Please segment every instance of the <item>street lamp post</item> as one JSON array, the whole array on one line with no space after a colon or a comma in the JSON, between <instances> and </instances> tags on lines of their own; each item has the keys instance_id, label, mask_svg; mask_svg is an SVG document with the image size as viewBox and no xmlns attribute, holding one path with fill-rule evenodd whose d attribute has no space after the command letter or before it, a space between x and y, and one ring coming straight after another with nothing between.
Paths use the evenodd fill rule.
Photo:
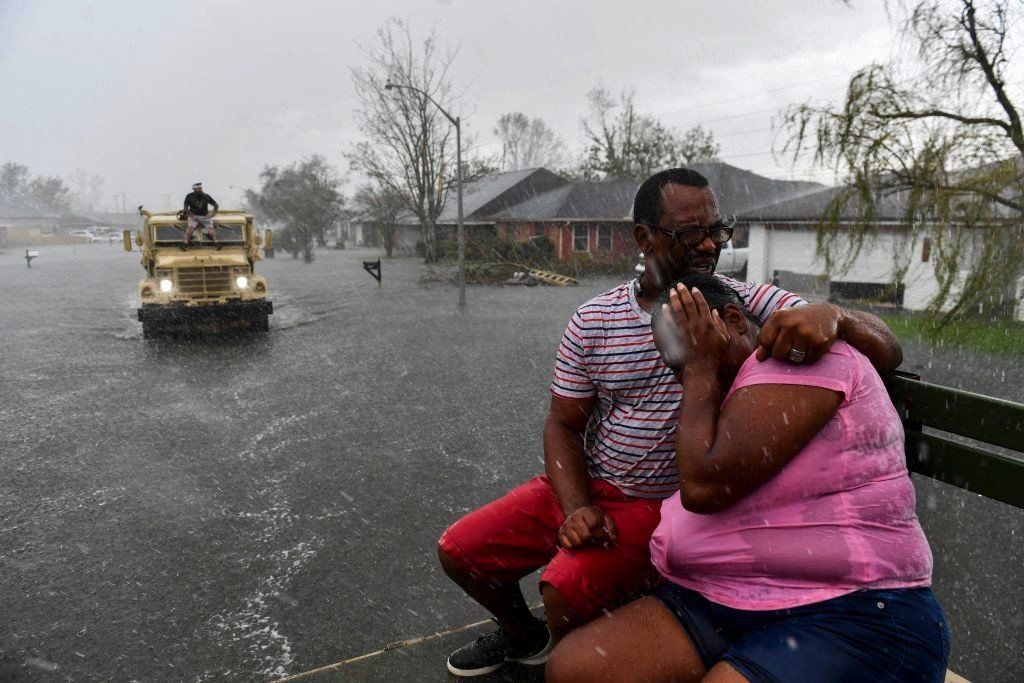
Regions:
<instances>
[{"instance_id":1,"label":"street lamp post","mask_svg":"<svg viewBox=\"0 0 1024 683\"><path fill-rule=\"evenodd\" d=\"M457 161L457 233L458 255L458 279L459 295L458 304L461 308L466 305L465 282L465 245L463 219L463 173L461 159L461 117L453 117L437 102L427 93L413 86L396 84L389 81L384 86L385 90L398 89L405 89L418 93L433 104L454 126L456 131Z\"/></svg>"}]
</instances>

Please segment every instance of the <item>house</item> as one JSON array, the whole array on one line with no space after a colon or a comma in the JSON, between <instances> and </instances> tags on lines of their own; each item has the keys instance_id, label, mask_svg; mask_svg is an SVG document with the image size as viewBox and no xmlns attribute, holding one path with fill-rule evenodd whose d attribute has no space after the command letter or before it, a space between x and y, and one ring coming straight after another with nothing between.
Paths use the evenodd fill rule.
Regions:
<instances>
[{"instance_id":1,"label":"house","mask_svg":"<svg viewBox=\"0 0 1024 683\"><path fill-rule=\"evenodd\" d=\"M357 205L354 214L340 222L338 238L357 246L375 247L379 248L383 247L379 223L362 207ZM421 239L421 230L419 220L410 212L403 212L399 214L395 228L394 245L394 253L415 254L417 242Z\"/></svg>"},{"instance_id":2,"label":"house","mask_svg":"<svg viewBox=\"0 0 1024 683\"><path fill-rule=\"evenodd\" d=\"M38 210L24 202L12 199L0 199L0 221L9 226L12 231L19 230L36 230L42 232L51 232L59 225L59 219L57 215Z\"/></svg>"},{"instance_id":3,"label":"house","mask_svg":"<svg viewBox=\"0 0 1024 683\"><path fill-rule=\"evenodd\" d=\"M593 258L631 256L637 251L633 235L632 204L638 183L619 181L571 181L542 168L492 174L468 186L464 194L464 224L469 242L474 235L489 234L521 241L542 236L552 242L558 259L565 261L584 253ZM746 209L814 192L823 188L821 184L770 179L721 162L707 162L691 166L706 176L719 197L723 213L728 217ZM454 192L449 194L445 208L437 224L446 231L455 230L457 215Z\"/></svg>"},{"instance_id":4,"label":"house","mask_svg":"<svg viewBox=\"0 0 1024 683\"><path fill-rule=\"evenodd\" d=\"M765 282L777 279L782 286L816 298L878 299L911 310L924 310L939 291L939 284L933 270L931 239L912 240L906 223L907 199L903 193L888 194L878 202L875 226L878 237L865 245L850 268L842 274L826 274L824 260L817 256L817 237L821 217L826 215L830 204L842 188L827 188L813 193L745 210L736 216L737 226L749 234L748 279ZM1024 292L1024 277L1008 284L1007 297L1017 303L1016 318L1024 320L1024 306L1019 303ZM839 230L855 223L855 217L852 211L838 216ZM907 270L899 277L897 263L905 263L909 251Z\"/></svg>"}]
</instances>

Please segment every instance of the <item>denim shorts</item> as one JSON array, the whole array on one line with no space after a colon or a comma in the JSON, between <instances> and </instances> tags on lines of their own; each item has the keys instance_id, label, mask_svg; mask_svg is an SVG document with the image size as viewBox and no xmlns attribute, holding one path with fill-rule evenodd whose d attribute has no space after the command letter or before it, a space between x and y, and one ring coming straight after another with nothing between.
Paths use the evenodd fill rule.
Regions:
<instances>
[{"instance_id":1,"label":"denim shorts","mask_svg":"<svg viewBox=\"0 0 1024 683\"><path fill-rule=\"evenodd\" d=\"M719 661L726 661L753 683L841 681L901 681L943 682L950 650L950 637L945 615L930 588L863 590L822 602L789 609L765 611L737 610L709 601L700 594L669 582L659 587L653 594L675 615L691 639L708 670Z\"/></svg>"}]
</instances>

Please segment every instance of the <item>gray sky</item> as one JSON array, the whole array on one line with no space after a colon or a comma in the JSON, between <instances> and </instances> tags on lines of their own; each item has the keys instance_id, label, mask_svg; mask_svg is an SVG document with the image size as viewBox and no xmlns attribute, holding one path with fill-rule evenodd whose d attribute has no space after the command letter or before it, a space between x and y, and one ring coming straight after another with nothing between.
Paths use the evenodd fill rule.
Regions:
<instances>
[{"instance_id":1,"label":"gray sky","mask_svg":"<svg viewBox=\"0 0 1024 683\"><path fill-rule=\"evenodd\" d=\"M366 63L359 45L373 43L376 30L390 15L407 19L417 37L435 28L442 42L460 48L451 76L456 89L463 89L466 124L483 152L499 152L492 130L499 115L513 110L544 118L576 153L583 143L578 121L586 110L585 94L600 81L615 92L626 86L636 87L638 108L681 130L699 123L711 129L720 141L723 161L772 177L829 180L830 176L776 162L771 155L773 118L789 103L841 98L847 78L860 66L889 57L892 29L882 1L863 0L851 8L836 0L738 1L720 3L668 0L470 2L463 0L346 2L211 0L73 2L69 0L0 0L0 79L5 95L0 106L0 160L26 163L35 174L69 176L78 167L105 177L101 208L112 206L114 193L126 193L128 204L165 208L165 194L176 206L196 178L226 207L237 203L241 193L229 186L254 186L263 164L284 164L316 152L347 172L341 152L359 137L351 113L355 106L349 68Z\"/></svg>"}]
</instances>

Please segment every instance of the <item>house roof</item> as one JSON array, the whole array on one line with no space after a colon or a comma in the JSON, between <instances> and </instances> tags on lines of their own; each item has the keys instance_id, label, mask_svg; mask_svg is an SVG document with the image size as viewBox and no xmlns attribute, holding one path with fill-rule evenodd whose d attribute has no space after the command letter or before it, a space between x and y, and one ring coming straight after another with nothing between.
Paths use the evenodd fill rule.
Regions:
<instances>
[{"instance_id":1,"label":"house roof","mask_svg":"<svg viewBox=\"0 0 1024 683\"><path fill-rule=\"evenodd\" d=\"M820 191L746 210L737 215L737 219L749 221L818 221L826 214L830 202L841 192L843 188L827 188ZM899 192L883 197L877 206L878 220L885 221L900 221L904 219L907 207L905 193ZM839 219L851 221L856 218L856 204L851 204L844 207Z\"/></svg>"},{"instance_id":2,"label":"house roof","mask_svg":"<svg viewBox=\"0 0 1024 683\"><path fill-rule=\"evenodd\" d=\"M826 186L815 182L779 180L768 178L723 162L702 162L690 166L706 177L719 200L720 207L724 216L729 217L746 212L755 207L765 206L823 190Z\"/></svg>"},{"instance_id":3,"label":"house roof","mask_svg":"<svg viewBox=\"0 0 1024 683\"><path fill-rule=\"evenodd\" d=\"M629 220L632 213L632 204L638 185L634 182L612 181L582 181L569 184L531 198L489 216L495 220L584 220Z\"/></svg>"},{"instance_id":4,"label":"house roof","mask_svg":"<svg viewBox=\"0 0 1024 683\"><path fill-rule=\"evenodd\" d=\"M53 217L36 209L21 201L6 199L0 199L0 219L15 219L34 218Z\"/></svg>"},{"instance_id":5,"label":"house roof","mask_svg":"<svg viewBox=\"0 0 1024 683\"><path fill-rule=\"evenodd\" d=\"M564 220L629 220L632 214L632 204L639 183L623 181L571 181L542 168L490 174L466 186L463 200L465 222ZM763 206L822 190L825 186L818 183L770 179L722 162L705 162L692 166L707 177L719 200L724 216L731 216L758 206ZM457 221L456 193L449 192L446 205L437 223L451 224Z\"/></svg>"},{"instance_id":6,"label":"house roof","mask_svg":"<svg viewBox=\"0 0 1024 683\"><path fill-rule=\"evenodd\" d=\"M463 214L465 220L477 220L486 218L509 207L568 184L567 180L543 167L506 172L489 174L472 183L466 185L463 194ZM438 219L438 223L454 223L457 219L457 196L455 192L449 191L444 209Z\"/></svg>"}]
</instances>

